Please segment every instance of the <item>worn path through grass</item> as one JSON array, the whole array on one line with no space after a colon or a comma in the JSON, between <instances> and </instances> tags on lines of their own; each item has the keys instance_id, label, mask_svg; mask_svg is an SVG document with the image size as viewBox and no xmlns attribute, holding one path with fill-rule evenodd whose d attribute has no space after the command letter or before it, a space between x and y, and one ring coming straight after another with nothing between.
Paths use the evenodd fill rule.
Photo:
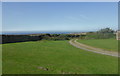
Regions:
<instances>
[{"instance_id":1,"label":"worn path through grass","mask_svg":"<svg viewBox=\"0 0 120 76\"><path fill-rule=\"evenodd\" d=\"M78 39L77 41L84 44L97 48L100 48L106 50L118 52L118 40L114 39Z\"/></svg>"},{"instance_id":2,"label":"worn path through grass","mask_svg":"<svg viewBox=\"0 0 120 76\"><path fill-rule=\"evenodd\" d=\"M115 52L106 50L99 48L98 48L91 46L83 44L79 42L76 41L79 39L73 39L69 41L70 44L76 47L84 50L89 51L96 53L107 55L118 57L118 52L117 52L113 51Z\"/></svg>"}]
</instances>

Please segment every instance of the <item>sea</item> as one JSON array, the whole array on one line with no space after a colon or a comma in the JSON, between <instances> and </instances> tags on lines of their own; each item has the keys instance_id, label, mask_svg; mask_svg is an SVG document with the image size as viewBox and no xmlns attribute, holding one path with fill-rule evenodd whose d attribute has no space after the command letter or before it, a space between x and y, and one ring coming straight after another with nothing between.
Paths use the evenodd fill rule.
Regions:
<instances>
[{"instance_id":1,"label":"sea","mask_svg":"<svg viewBox=\"0 0 120 76\"><path fill-rule=\"evenodd\" d=\"M46 34L44 33L53 34L65 34L78 33L82 33L80 32L46 32L34 31L18 31L20 32L16 31L18 32L13 31L11 32L12 31L8 32L9 31L0 33L0 35L20 35L33 34Z\"/></svg>"}]
</instances>

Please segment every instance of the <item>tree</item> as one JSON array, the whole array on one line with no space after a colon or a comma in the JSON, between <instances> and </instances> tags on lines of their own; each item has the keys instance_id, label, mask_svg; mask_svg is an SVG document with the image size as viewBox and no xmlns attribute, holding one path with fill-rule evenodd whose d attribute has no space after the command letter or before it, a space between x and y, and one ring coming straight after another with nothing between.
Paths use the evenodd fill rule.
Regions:
<instances>
[{"instance_id":1,"label":"tree","mask_svg":"<svg viewBox=\"0 0 120 76\"><path fill-rule=\"evenodd\" d=\"M97 31L97 33L114 33L114 30L113 30L109 28L103 28L105 29L100 29L102 30Z\"/></svg>"},{"instance_id":2,"label":"tree","mask_svg":"<svg viewBox=\"0 0 120 76\"><path fill-rule=\"evenodd\" d=\"M87 33L86 39L101 39L114 38L115 37L114 30L113 30L109 28L106 28L102 29L96 32L90 33L91 32Z\"/></svg>"}]
</instances>

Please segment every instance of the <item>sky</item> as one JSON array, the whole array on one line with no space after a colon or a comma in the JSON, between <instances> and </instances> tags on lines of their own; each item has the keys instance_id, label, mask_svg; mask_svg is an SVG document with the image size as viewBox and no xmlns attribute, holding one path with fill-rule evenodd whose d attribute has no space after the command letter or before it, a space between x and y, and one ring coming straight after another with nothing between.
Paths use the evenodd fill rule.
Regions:
<instances>
[{"instance_id":1,"label":"sky","mask_svg":"<svg viewBox=\"0 0 120 76\"><path fill-rule=\"evenodd\" d=\"M0 33L2 30L2 2L0 2Z\"/></svg>"},{"instance_id":2,"label":"sky","mask_svg":"<svg viewBox=\"0 0 120 76\"><path fill-rule=\"evenodd\" d=\"M2 31L51 31L59 31L66 32L70 31L74 32L89 31L95 31L104 28L108 27L112 29L117 30L118 28L118 3L116 2L3 2L2 5Z\"/></svg>"},{"instance_id":3,"label":"sky","mask_svg":"<svg viewBox=\"0 0 120 76\"><path fill-rule=\"evenodd\" d=\"M1 0L4 2L119 2L119 0Z\"/></svg>"}]
</instances>

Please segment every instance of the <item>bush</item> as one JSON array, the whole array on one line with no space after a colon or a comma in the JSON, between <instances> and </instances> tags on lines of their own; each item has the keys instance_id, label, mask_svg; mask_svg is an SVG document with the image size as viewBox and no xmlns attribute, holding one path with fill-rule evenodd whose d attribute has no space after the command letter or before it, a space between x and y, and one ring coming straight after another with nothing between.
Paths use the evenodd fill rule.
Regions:
<instances>
[{"instance_id":1,"label":"bush","mask_svg":"<svg viewBox=\"0 0 120 76\"><path fill-rule=\"evenodd\" d=\"M102 29L96 32L90 32L86 34L86 39L102 39L115 38L115 35L113 30L108 28L104 28L106 29Z\"/></svg>"}]
</instances>

